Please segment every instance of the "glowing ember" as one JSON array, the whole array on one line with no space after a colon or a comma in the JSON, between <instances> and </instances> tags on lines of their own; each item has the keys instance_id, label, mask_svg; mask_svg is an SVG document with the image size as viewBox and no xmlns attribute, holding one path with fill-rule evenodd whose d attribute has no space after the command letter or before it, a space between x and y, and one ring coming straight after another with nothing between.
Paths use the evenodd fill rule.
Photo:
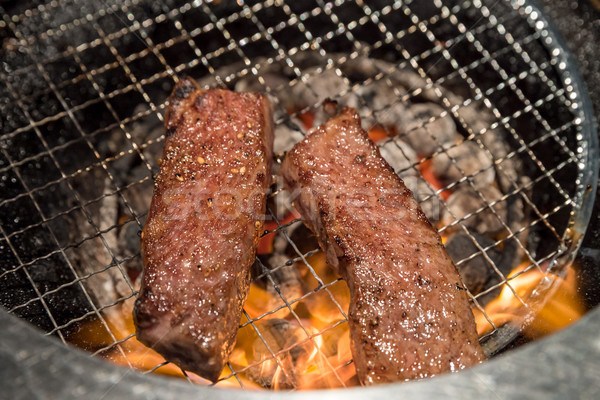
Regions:
<instances>
[{"instance_id":1,"label":"glowing ember","mask_svg":"<svg viewBox=\"0 0 600 400\"><path fill-rule=\"evenodd\" d=\"M295 209L279 221L279 225L275 221L268 221L265 223L264 230L270 232L263 236L260 240L257 247L257 255L265 254L269 254L274 251L273 246L273 242L275 238L276 234L276 230L280 224L281 225L284 225L296 219L300 219L300 215Z\"/></svg>"},{"instance_id":2,"label":"glowing ember","mask_svg":"<svg viewBox=\"0 0 600 400\"><path fill-rule=\"evenodd\" d=\"M388 139L391 137L396 135L396 129L392 126L388 127L384 127L380 125L375 125L369 129L368 133L369 137L372 141L376 143L380 141Z\"/></svg>"},{"instance_id":3,"label":"glowing ember","mask_svg":"<svg viewBox=\"0 0 600 400\"><path fill-rule=\"evenodd\" d=\"M313 127L315 118L315 113L311 111L307 111L302 113L297 114L298 118L302 121L304 128L307 130ZM290 114L292 114L291 111Z\"/></svg>"},{"instance_id":4,"label":"glowing ember","mask_svg":"<svg viewBox=\"0 0 600 400\"><path fill-rule=\"evenodd\" d=\"M324 253L319 252L307 258L308 263L327 288L316 291L306 297L304 307L293 314L281 299L282 308L272 314L274 296L253 283L245 309L251 319L261 317L259 321L250 323L243 317L235 348L229 362L237 373L237 379L227 367L222 373L221 380L215 386L239 387L238 378L246 389L258 389L263 387L275 389L309 389L342 387L358 385L352 360L348 326L340 310L348 310L349 292L346 284L326 265ZM206 380L190 372L184 373L179 367L165 361L162 356L137 341L134 335L135 330L132 319L133 298L103 314L107 328L102 321L96 319L81 325L79 331L70 337L71 344L95 352L105 359L119 365L153 373L188 379L196 383L211 384ZM308 291L317 289L319 284L308 266L302 264L297 266L301 270L304 284ZM113 346L113 342L120 342L119 346Z\"/></svg>"},{"instance_id":5,"label":"glowing ember","mask_svg":"<svg viewBox=\"0 0 600 400\"><path fill-rule=\"evenodd\" d=\"M98 355L115 364L136 369L142 371L151 371L152 373L182 378L201 384L210 385L210 382L190 372L184 372L176 365L166 362L164 358L156 352L137 341L134 335L135 329L132 318L133 298L116 306L103 314L103 318L111 333L108 332L103 322L96 319L81 325L79 331L71 336L69 340L72 344L90 351L95 351ZM222 373L221 380L215 385L221 387L232 387L239 388L240 384L234 376L230 376L231 372L226 368ZM258 389L261 388L251 381L240 376L242 383L246 389ZM120 343L118 347L113 345L115 341Z\"/></svg>"},{"instance_id":6,"label":"glowing ember","mask_svg":"<svg viewBox=\"0 0 600 400\"><path fill-rule=\"evenodd\" d=\"M432 159L427 159L421 161L418 166L420 172L423 177L435 190L439 190L445 188L445 185L437 178L433 172L432 167ZM445 190L440 192L440 196L446 201L452 193L452 190Z\"/></svg>"}]
</instances>

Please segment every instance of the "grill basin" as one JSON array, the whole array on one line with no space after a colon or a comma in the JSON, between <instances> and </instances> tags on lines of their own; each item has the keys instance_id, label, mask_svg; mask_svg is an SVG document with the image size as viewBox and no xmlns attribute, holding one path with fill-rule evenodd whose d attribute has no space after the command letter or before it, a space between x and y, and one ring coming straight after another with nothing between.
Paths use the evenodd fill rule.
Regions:
<instances>
[{"instance_id":1,"label":"grill basin","mask_svg":"<svg viewBox=\"0 0 600 400\"><path fill-rule=\"evenodd\" d=\"M2 304L11 312L66 341L84 320L97 319L113 340L98 352L117 349L132 337L117 338L104 314L135 296L135 273L140 256L120 240L141 229L148 203L135 196L150 186L157 159L150 157L161 147L163 138L159 128L143 138L135 137L136 125L159 126L167 95L178 74L188 74L208 85L234 86L242 81L281 99L286 91L306 84L316 75L333 72L355 92L374 82L393 82L396 71L408 71L417 78L397 93L399 102L437 101L444 110L433 121L451 114L464 140L486 150L498 176L506 175L508 186L496 203L481 197L486 209L517 197L528 207L530 216L525 224L514 228L502 217L504 238L482 247L461 217L439 227L443 232L452 224L463 229L482 257L512 239L525 252L526 268L546 270L559 277L572 259L587 224L597 168L597 151L588 101L570 61L538 10L523 2L445 2L293 3L273 2L241 4L166 2L159 5L135 1L97 4L90 2L51 2L35 8L26 1L2 12L3 62L2 127L0 167L2 188L0 245ZM287 126L307 110L317 110L324 99L316 95L314 101L295 111L276 101L277 126ZM347 66L362 59L381 60L394 68L381 68L370 78L351 76ZM430 193L445 208L443 192L463 184L473 188L480 169ZM511 151L500 156L484 140L495 130L501 131ZM462 111L475 104L482 106L491 119L480 125L465 119ZM488 338L500 350L513 337L494 326ZM266 73L280 65L286 66L289 81L271 83ZM528 183L507 174L505 166L514 159L522 163L520 172L529 179ZM378 110L365 95L360 100L372 111L373 124L383 118L388 107ZM274 210L275 234L293 242ZM532 306L545 298L548 287L539 289L538 298L522 300ZM279 265L264 265L259 273L272 278ZM502 278L497 286L510 285L510 279L489 259ZM110 284L114 293L102 294L92 288ZM313 248L289 258L304 261ZM252 329L264 317L259 316L244 323ZM442 147L433 157L453 157ZM283 308L299 299L282 297ZM343 103L345 93L330 93ZM422 159L409 166L419 172Z\"/></svg>"}]
</instances>

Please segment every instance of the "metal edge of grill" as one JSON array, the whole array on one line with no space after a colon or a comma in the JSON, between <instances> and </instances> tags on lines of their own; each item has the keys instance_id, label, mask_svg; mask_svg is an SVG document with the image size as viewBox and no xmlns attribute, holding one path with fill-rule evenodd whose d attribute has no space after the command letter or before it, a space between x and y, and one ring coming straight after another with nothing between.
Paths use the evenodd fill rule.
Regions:
<instances>
[{"instance_id":1,"label":"metal edge of grill","mask_svg":"<svg viewBox=\"0 0 600 400\"><path fill-rule=\"evenodd\" d=\"M570 249L566 250L567 258L556 260L561 264L567 264L571 261L583 235L591 210L591 201L594 197L595 188L594 183L597 179L597 155L595 150L597 146L593 123L585 126L589 128L585 133L586 137L591 145L587 152L587 159L589 168L585 170L578 194L582 199L583 208L577 211L575 219L572 221L572 231L568 233L571 236L564 241L570 244ZM578 101L581 105L583 114L588 121L593 120L590 103L585 94L585 90L580 78L576 72L570 68L566 67L562 73L568 75L573 81L573 92L581 94ZM570 57L559 40L557 47L561 55L565 57ZM557 39L552 27L547 27L554 39ZM564 60L567 66L573 65L573 61L566 58ZM537 12L541 14L539 10L533 8L529 12ZM437 380L450 379L450 377L442 377Z\"/></svg>"}]
</instances>

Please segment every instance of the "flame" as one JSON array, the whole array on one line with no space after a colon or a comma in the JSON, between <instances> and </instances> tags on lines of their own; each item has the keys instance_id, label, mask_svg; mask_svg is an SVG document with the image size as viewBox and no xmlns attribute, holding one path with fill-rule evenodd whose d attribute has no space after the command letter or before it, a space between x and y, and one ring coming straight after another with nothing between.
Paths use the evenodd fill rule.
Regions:
<instances>
[{"instance_id":1,"label":"flame","mask_svg":"<svg viewBox=\"0 0 600 400\"><path fill-rule=\"evenodd\" d=\"M252 283L245 308L250 320L243 316L235 347L229 360L232 369L225 367L216 386L240 388L240 382L245 389L259 389L301 390L348 387L359 385L352 359L349 328L342 314L348 309L350 297L347 285L327 263L325 254L319 251L306 258L306 263L301 262L296 265L301 275L305 297L290 308L275 294ZM84 323L68 338L73 344L96 353L112 363L158 374L172 376L207 385L212 383L190 372L185 373L176 365L166 362L162 356L137 341L132 316L133 298L103 313L103 321L96 319ZM576 293L576 277L573 269L569 267L564 280L559 280L558 287L533 320L524 325L523 333L533 339L561 329L580 318L584 312L583 303ZM484 307L485 312L496 327L509 323L523 326L523 305L505 284L499 295ZM525 303L537 287L547 278L544 269L530 268L524 262L509 274L510 285ZM481 311L474 308L478 333L482 335L491 331L492 326ZM282 307L278 311L264 315L278 305ZM116 340L120 346L113 345Z\"/></svg>"},{"instance_id":2,"label":"flame","mask_svg":"<svg viewBox=\"0 0 600 400\"><path fill-rule=\"evenodd\" d=\"M346 284L326 264L326 257L321 251L307 257L307 265L300 262L298 266L307 292L313 291L293 313L288 309L286 319L270 315L250 324L247 320L239 331L234 354L230 360L235 369L260 385L273 389L292 389L301 390L353 386L358 384L350 350L350 342L348 326L340 310L346 310L349 303L349 291ZM248 311L248 302L245 309L252 318L252 312L261 312L258 306L262 304L262 312L267 311L264 307L271 294L263 290L260 294L262 300L252 304L253 311ZM317 281L315 275L321 278L321 283ZM320 288L322 282L327 288Z\"/></svg>"},{"instance_id":3,"label":"flame","mask_svg":"<svg viewBox=\"0 0 600 400\"><path fill-rule=\"evenodd\" d=\"M253 282L250 286L249 291L248 298L244 307L245 310L252 319L257 319L261 316L261 319L285 318L290 314L290 310L285 304L281 298L270 293ZM275 312L266 314L266 313L278 309Z\"/></svg>"},{"instance_id":4,"label":"flame","mask_svg":"<svg viewBox=\"0 0 600 400\"><path fill-rule=\"evenodd\" d=\"M79 347L92 351L96 351L99 356L115 364L125 367L130 367L142 371L150 371L156 374L188 379L193 382L208 385L212 383L191 372L184 373L180 368L171 363L167 363L161 355L141 343L133 336L135 329L132 316L133 306L133 298L125 302L114 307L102 315L104 322L98 319L94 319L81 324L77 332L69 336L69 342ZM222 373L221 380L215 386L240 388L240 385L237 380L226 367ZM239 377L246 389L261 389L255 383L243 377ZM119 346L112 345L115 341L120 342Z\"/></svg>"},{"instance_id":5,"label":"flame","mask_svg":"<svg viewBox=\"0 0 600 400\"><path fill-rule=\"evenodd\" d=\"M508 282L519 297L518 299L508 286L504 285L499 295L484 307L485 313L494 325L498 327L509 323L523 327L522 331L529 339L535 339L560 330L580 319L585 312L583 301L577 292L576 272L571 266L567 268L565 279L557 278L557 287L540 309L530 321L524 320L523 305L519 298L526 303L533 293L544 281L549 279L543 268L528 268L530 263L523 263L509 273ZM494 328L479 309L474 309L474 314L479 335L488 333Z\"/></svg>"},{"instance_id":6,"label":"flame","mask_svg":"<svg viewBox=\"0 0 600 400\"><path fill-rule=\"evenodd\" d=\"M348 287L326 263L326 256L321 252L317 252L298 265L307 292L313 291L293 313L287 307L253 321L271 309L267 304L273 304L274 295L252 283L245 309L253 322L243 319L235 347L229 360L237 376L226 366L216 386L240 388L240 383L247 389L270 389L301 390L357 386L358 382L352 359L348 324L339 310L347 310L350 301ZM104 323L97 319L86 322L68 339L75 345L98 353L102 357L115 364L144 371L187 379L195 383L206 384L210 382L192 373L184 374L180 368L165 361L162 356L138 342L133 335L135 331L132 319L133 298L103 314ZM523 333L532 339L560 330L582 317L584 311L583 303L576 291L576 277L573 268L568 268L565 279L559 280L557 289L531 322L524 325ZM485 313L497 327L510 323L520 326L523 322L522 303L505 284L499 295L484 307ZM547 276L542 270L531 268L524 262L510 273L508 281L519 297L526 301ZM482 336L493 328L481 311L474 309L478 333ZM320 276L324 289L314 276ZM116 341L120 342L119 348L111 345Z\"/></svg>"},{"instance_id":7,"label":"flame","mask_svg":"<svg viewBox=\"0 0 600 400\"><path fill-rule=\"evenodd\" d=\"M277 297L253 283L245 309L252 320L262 316L258 321L250 323L243 318L235 347L229 360L237 374L237 379L226 366L216 386L240 388L238 378L246 389L313 389L352 386L358 384L352 360L348 326L339 309L347 310L349 302L349 292L347 286L326 264L325 254L318 252L307 258L307 262L326 287L311 294L304 300L306 307L293 314L287 306L274 313L261 316L272 309ZM102 313L103 320L94 319L81 324L79 329L68 338L75 345L93 352L115 364L153 373L187 379L195 383L210 384L212 383L190 372L185 373L176 365L166 362L162 356L136 340L132 316L133 298ZM297 267L302 271L303 283L308 290L316 290L320 285L307 265L302 263ZM281 326L285 326L285 332L281 332ZM114 346L113 342L120 342L119 346Z\"/></svg>"},{"instance_id":8,"label":"flame","mask_svg":"<svg viewBox=\"0 0 600 400\"><path fill-rule=\"evenodd\" d=\"M263 389L304 390L355 386L359 384L352 361L349 328L340 311L347 310L350 299L348 287L326 263L326 256L321 252L317 252L298 265L308 295L293 313L286 307L275 313L254 320L270 310L275 296L252 283L245 309L252 321L243 318L235 347L229 361L237 376L226 366L216 386L239 388L241 383L245 389ZM207 385L211 382L189 372L185 374L176 365L166 362L162 356L138 342L133 335L135 331L132 319L133 298L103 314L104 323L97 319L84 323L77 332L69 337L70 342L84 349L95 351L102 357L115 364L153 373L187 379L193 382ZM523 333L532 339L560 330L582 317L584 311L583 303L576 291L576 277L573 269L569 267L564 280L560 279L556 290L532 321L524 325ZM523 322L522 303L505 284L499 295L484 307L485 313L497 327L510 323L521 326ZM542 270L531 268L524 262L510 273L508 281L519 297L526 301L547 276ZM482 336L493 328L481 311L474 309L478 333ZM120 342L119 347L111 345L116 341ZM320 276L321 284L314 276Z\"/></svg>"}]
</instances>

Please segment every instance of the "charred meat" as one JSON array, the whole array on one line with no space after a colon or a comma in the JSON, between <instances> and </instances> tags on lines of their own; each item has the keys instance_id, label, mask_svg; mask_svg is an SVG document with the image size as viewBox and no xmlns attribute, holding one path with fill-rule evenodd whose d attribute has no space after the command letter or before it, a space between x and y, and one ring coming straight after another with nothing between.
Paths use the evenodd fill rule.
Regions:
<instances>
[{"instance_id":1,"label":"charred meat","mask_svg":"<svg viewBox=\"0 0 600 400\"><path fill-rule=\"evenodd\" d=\"M377 148L362 128L360 118L352 108L345 108L339 114L311 132L287 154L281 169L286 187L295 197L295 206L302 215L307 225L316 235L330 265L338 270L349 286L351 297L349 320L353 356L359 380L364 385L423 378L468 367L486 359L478 342L475 324L466 291L462 286L460 278L437 233L427 219L410 191L381 156Z\"/></svg>"},{"instance_id":2,"label":"charred meat","mask_svg":"<svg viewBox=\"0 0 600 400\"><path fill-rule=\"evenodd\" d=\"M168 360L187 370L213 381L217 379L234 345L244 303L248 293L250 270L255 258L256 245L263 227L267 194L271 181L273 130L271 106L265 96L252 93L237 93L226 90L199 90L195 82L184 78L178 83L171 97L166 117L166 136L160 170L155 180L154 192L146 224L142 233L142 251L144 270L141 289L135 304L134 317L138 340L157 351Z\"/></svg>"}]
</instances>

